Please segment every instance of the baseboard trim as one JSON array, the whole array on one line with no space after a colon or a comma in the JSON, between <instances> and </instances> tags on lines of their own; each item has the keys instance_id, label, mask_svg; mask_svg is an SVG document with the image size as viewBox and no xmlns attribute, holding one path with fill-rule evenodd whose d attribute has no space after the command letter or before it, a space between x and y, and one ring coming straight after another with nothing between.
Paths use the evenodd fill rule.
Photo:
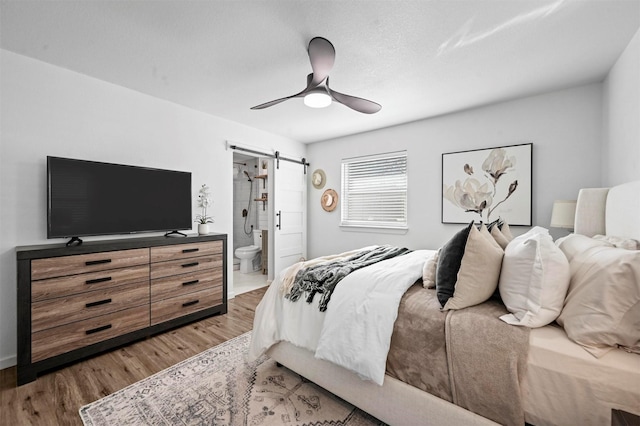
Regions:
<instances>
[{"instance_id":1,"label":"baseboard trim","mask_svg":"<svg viewBox=\"0 0 640 426\"><path fill-rule=\"evenodd\" d=\"M17 357L18 356L15 355L0 359L0 370L2 370L17 365Z\"/></svg>"}]
</instances>

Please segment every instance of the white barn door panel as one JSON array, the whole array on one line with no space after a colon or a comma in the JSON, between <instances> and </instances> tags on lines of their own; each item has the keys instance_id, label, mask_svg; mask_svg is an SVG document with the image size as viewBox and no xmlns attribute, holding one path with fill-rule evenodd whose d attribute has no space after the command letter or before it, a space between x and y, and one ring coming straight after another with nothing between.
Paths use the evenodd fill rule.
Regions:
<instances>
[{"instance_id":1,"label":"white barn door panel","mask_svg":"<svg viewBox=\"0 0 640 426\"><path fill-rule=\"evenodd\" d=\"M274 171L274 236L273 247L274 251L273 262L274 277L283 269L307 257L307 233L306 229L307 209L307 188L305 168L302 164L281 160ZM277 164L277 160L273 162Z\"/></svg>"}]
</instances>

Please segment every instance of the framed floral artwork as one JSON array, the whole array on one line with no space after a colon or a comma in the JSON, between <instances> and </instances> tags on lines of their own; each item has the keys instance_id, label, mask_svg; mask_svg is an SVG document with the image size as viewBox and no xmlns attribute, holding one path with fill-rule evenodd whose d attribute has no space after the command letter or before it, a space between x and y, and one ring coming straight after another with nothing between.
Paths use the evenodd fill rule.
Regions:
<instances>
[{"instance_id":1,"label":"framed floral artwork","mask_svg":"<svg viewBox=\"0 0 640 426\"><path fill-rule=\"evenodd\" d=\"M523 144L442 154L442 223L468 223L472 220L488 223L500 218L510 225L532 226L532 143Z\"/></svg>"}]
</instances>

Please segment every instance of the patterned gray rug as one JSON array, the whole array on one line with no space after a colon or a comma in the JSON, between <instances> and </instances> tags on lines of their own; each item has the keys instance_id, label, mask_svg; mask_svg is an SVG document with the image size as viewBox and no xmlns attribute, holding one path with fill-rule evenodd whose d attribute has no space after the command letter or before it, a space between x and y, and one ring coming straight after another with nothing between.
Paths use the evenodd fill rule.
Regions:
<instances>
[{"instance_id":1,"label":"patterned gray rug","mask_svg":"<svg viewBox=\"0 0 640 426\"><path fill-rule=\"evenodd\" d=\"M277 367L274 361L264 356L255 362L249 363L246 358L250 337L249 332L208 350L81 408L80 415L85 425L97 426L110 425L260 425L347 425L351 426L384 425L379 421L296 374L283 367Z\"/></svg>"}]
</instances>

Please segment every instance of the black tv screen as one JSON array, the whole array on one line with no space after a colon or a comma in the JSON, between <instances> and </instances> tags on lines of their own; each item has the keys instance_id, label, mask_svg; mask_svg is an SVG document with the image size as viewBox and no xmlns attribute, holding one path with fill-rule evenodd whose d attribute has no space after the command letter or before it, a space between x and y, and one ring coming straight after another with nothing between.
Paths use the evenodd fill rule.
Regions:
<instances>
[{"instance_id":1,"label":"black tv screen","mask_svg":"<svg viewBox=\"0 0 640 426\"><path fill-rule=\"evenodd\" d=\"M47 238L56 238L161 231L186 230L192 228L191 193L191 173L56 157L47 156L48 191L48 217Z\"/></svg>"}]
</instances>

